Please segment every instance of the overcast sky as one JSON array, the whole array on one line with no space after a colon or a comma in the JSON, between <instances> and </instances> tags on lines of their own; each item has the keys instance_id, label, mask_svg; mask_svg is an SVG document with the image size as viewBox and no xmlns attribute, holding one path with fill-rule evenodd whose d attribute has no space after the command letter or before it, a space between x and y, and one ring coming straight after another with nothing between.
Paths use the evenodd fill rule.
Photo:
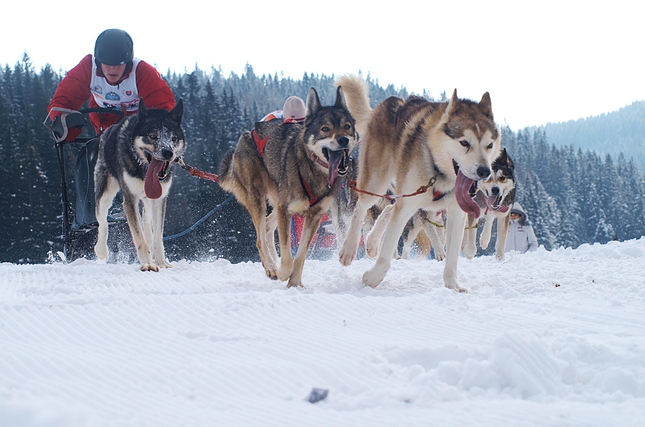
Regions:
<instances>
[{"instance_id":1,"label":"overcast sky","mask_svg":"<svg viewBox=\"0 0 645 427\"><path fill-rule=\"evenodd\" d=\"M431 0L378 2L326 0L286 3L250 0L225 2L181 1L158 1L94 2L72 0L64 1L9 2L3 6L3 23L0 27L0 64L13 66L27 52L37 71L48 62L57 71L67 71L93 50L96 37L106 28L120 28L129 32L134 40L135 56L155 65L163 75L169 70L180 72L221 67L226 77L232 72L241 75L248 62L257 75L279 73L299 80L305 72L326 75L363 72L378 80L384 86L391 84L420 94L425 89L437 97L444 90L449 93L456 87L460 97L479 100L484 92L490 92L496 121L517 130L526 126L572 120L613 111L645 98L645 20L639 2L618 0L609 2L552 0L537 2L505 1L468 1L436 2Z\"/></svg>"}]
</instances>

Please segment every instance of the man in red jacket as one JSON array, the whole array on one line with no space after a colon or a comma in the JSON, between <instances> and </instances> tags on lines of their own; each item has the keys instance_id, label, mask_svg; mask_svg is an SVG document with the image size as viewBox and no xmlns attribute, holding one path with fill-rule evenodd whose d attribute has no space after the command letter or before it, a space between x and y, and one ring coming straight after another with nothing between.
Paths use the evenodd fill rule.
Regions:
<instances>
[{"instance_id":1,"label":"man in red jacket","mask_svg":"<svg viewBox=\"0 0 645 427\"><path fill-rule=\"evenodd\" d=\"M133 56L133 40L127 32L117 29L108 29L101 33L96 41L94 55L90 54L83 58L79 64L69 71L59 84L48 108L50 119L55 122L60 120L61 111L52 110L53 106L77 111L89 99L89 107L106 107L121 111L128 115L136 114L141 99L148 108L159 108L170 110L175 106L175 99L168 85L153 66ZM80 150L77 158L75 178L76 190L76 207L73 228L77 229L96 222L94 211L94 190L93 173L96 160L95 146L97 142L94 138ZM97 133L101 134L106 128L120 120L121 115L105 113L90 113L90 120ZM72 141L81 134L81 128L70 128L65 141Z\"/></svg>"}]
</instances>

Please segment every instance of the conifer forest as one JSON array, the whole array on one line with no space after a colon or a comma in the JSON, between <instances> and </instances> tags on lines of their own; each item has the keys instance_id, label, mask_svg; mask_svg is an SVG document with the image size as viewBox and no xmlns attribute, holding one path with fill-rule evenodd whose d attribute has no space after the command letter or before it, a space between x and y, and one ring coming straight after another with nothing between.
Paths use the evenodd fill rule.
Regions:
<instances>
[{"instance_id":1,"label":"conifer forest","mask_svg":"<svg viewBox=\"0 0 645 427\"><path fill-rule=\"evenodd\" d=\"M502 125L502 143L514 161L517 184L516 200L522 205L532 223L540 245L547 249L638 238L645 235L645 186L642 173L632 157L620 152L620 141L609 141L615 151L592 151L581 141L556 146L549 141L549 132L559 132L551 126L514 130ZM47 65L37 72L26 54L21 61L0 70L0 156L4 162L0 172L0 262L23 263L44 263L63 248L60 166L51 132L43 125L49 102L63 76ZM216 173L225 154L234 147L239 136L267 113L280 108L288 96L297 95L305 99L310 88L316 88L324 106L335 101L334 76L304 74L300 80L274 75L257 76L248 64L243 74L225 76L217 69L162 74L177 98L184 101L184 126L187 142L186 163L201 170ZM248 213L215 183L195 178L178 167L168 201L165 226L165 236L181 235L165 242L166 254L171 261L180 259L201 260L224 258L233 262L258 261L255 232ZM381 87L377 79L367 76L373 105L392 95L406 98L409 94L404 88ZM68 186L73 180L73 167L78 147L65 148ZM631 135L632 140L643 140L642 135ZM197 223L213 210L217 210L203 222ZM73 185L69 185L70 200L73 200ZM612 116L612 123L620 122L620 116ZM494 241L485 253L490 253L494 247ZM643 158L642 144L637 157ZM446 99L443 92L435 100Z\"/></svg>"}]
</instances>

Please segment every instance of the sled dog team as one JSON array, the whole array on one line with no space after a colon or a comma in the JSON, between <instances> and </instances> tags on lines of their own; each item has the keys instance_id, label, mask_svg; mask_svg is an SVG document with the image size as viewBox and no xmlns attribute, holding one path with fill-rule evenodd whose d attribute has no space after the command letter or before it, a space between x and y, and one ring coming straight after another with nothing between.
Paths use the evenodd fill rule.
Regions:
<instances>
[{"instance_id":1,"label":"sled dog team","mask_svg":"<svg viewBox=\"0 0 645 427\"><path fill-rule=\"evenodd\" d=\"M480 218L486 218L479 244L485 249L490 240L492 221L498 220L496 258L504 259L504 247L515 190L512 161L501 145L501 133L494 121L490 96L486 92L479 102L458 98L456 89L448 102L433 102L415 95L405 99L390 97L371 109L367 82L361 76L346 75L338 77L335 104L323 107L315 89L311 88L307 96L304 121L276 120L257 123L255 129L242 133L234 150L227 154L220 167L219 185L247 209L257 233L257 246L267 277L287 282L288 287L302 287L302 272L308 249L323 215L329 211L342 239L339 257L341 265L349 266L356 257L364 222L371 207L382 202L389 189L395 204L386 203L365 241L367 253L378 259L362 278L366 285L377 287L385 277L403 233L407 246L421 230L425 230L439 259L445 256L444 286L459 292L468 291L458 281L457 268L460 251L470 258L476 254L474 226ZM95 176L96 215L100 232L94 251L101 260L107 257L107 212L117 191L122 191L124 208L142 271L171 267L164 254L163 231L166 200L172 181L174 167L184 153L186 143L181 124L183 106L181 99L172 110L148 109L141 103L137 114L127 117L109 128L100 136ZM299 248L293 257L290 248L290 220L295 214L305 217ZM352 201L349 206L339 207L342 198L337 197L342 182L349 183ZM335 213L343 209L353 210L346 230ZM353 168L350 155L358 146L358 166ZM273 241L276 228L278 232L280 256Z\"/></svg>"}]
</instances>

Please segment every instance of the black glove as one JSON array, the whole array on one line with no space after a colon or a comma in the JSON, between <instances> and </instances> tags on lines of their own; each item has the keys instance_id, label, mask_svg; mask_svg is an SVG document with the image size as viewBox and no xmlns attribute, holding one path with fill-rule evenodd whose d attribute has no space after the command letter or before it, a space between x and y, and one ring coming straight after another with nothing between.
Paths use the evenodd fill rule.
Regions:
<instances>
[{"instance_id":1,"label":"black glove","mask_svg":"<svg viewBox=\"0 0 645 427\"><path fill-rule=\"evenodd\" d=\"M58 139L62 138L65 133L66 133L61 119L61 116L57 116L54 120L53 123L52 130L57 138Z\"/></svg>"},{"instance_id":2,"label":"black glove","mask_svg":"<svg viewBox=\"0 0 645 427\"><path fill-rule=\"evenodd\" d=\"M81 134L83 126L87 124L82 114L76 111L68 113L65 113L55 118L52 126L57 142L66 141L72 141Z\"/></svg>"}]
</instances>

